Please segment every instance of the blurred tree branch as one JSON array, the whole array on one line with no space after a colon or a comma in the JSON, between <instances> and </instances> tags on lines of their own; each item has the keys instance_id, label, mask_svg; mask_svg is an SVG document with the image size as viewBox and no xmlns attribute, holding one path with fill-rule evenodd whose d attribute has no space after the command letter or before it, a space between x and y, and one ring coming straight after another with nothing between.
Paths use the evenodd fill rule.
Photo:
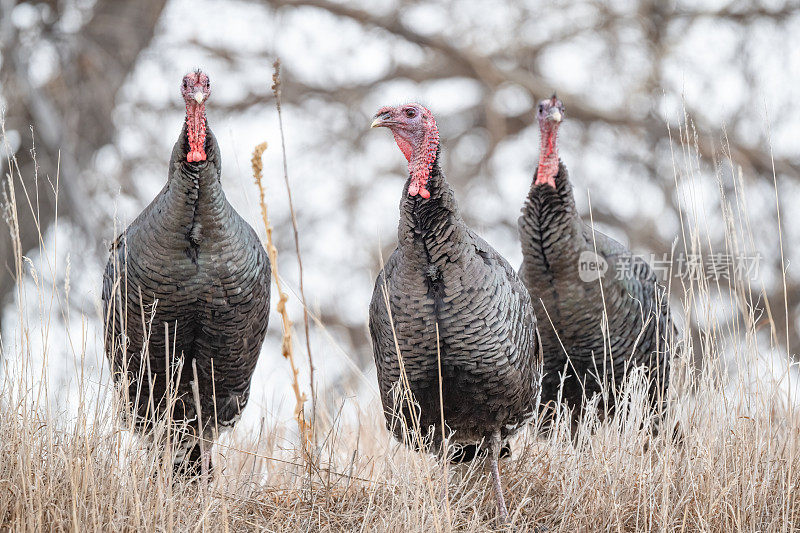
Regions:
<instances>
[{"instance_id":1,"label":"blurred tree branch","mask_svg":"<svg viewBox=\"0 0 800 533\"><path fill-rule=\"evenodd\" d=\"M90 229L109 215L98 209L91 210L91 192L79 175L91 166L94 154L100 147L113 142L115 132L112 117L116 96L133 67L140 52L150 43L166 0L145 0L138 2L99 0L92 6L87 22L77 32L65 33L58 24L66 9L63 2L36 2L31 4L38 18L32 27L18 28L11 21L11 11L17 7L15 1L3 0L0 21L2 64L0 71L0 85L5 103L5 131L18 133L19 142L10 155L16 162L13 172L4 161L0 164L4 174L3 190L8 191L7 179L15 180L22 252L26 253L39 244L41 236L34 221L34 215L40 222L42 235L56 217L55 183L57 171L59 183L58 216L75 222L84 229ZM0 235L0 303L15 287L13 249L8 230L3 230ZM51 66L53 72L44 83L34 78L37 74L31 66L32 58L41 50L55 51L56 64ZM35 204L31 210L23 194L26 188ZM35 163L33 159L33 134L36 138Z\"/></svg>"},{"instance_id":2,"label":"blurred tree branch","mask_svg":"<svg viewBox=\"0 0 800 533\"><path fill-rule=\"evenodd\" d=\"M287 98L299 104L306 98L320 98L347 105L362 100L383 83L404 79L420 83L433 80L468 78L475 80L485 89L480 104L458 112L462 118L470 117L466 129L487 131L489 137L486 149L476 164L452 163L462 165L451 174L466 181L484 173L500 142L529 128L533 121L531 110L499 114L490 103L492 95L505 86L512 85L524 90L532 102L549 95L554 88L537 66L537 59L550 48L589 32L609 43L619 42L622 31L640 30L649 61L649 70L642 86L633 88L623 101L631 101L637 93L647 101L656 102L669 90L663 77L665 60L672 45L670 30L676 28L682 31L695 21L707 19L722 24L750 25L766 19L777 25L800 12L800 5L788 2L780 8L756 4L728 4L717 9L682 7L653 0L641 0L632 13L622 14L600 2L588 2L596 11L596 18L576 22L531 42L520 37L517 43L494 50L483 50L465 43L457 31L450 36L418 32L405 15L406 9L415 6L416 2L399 2L391 9L371 10L329 0L260 0L273 9L317 9L361 25L366 30L377 30L423 49L423 59L414 65L395 65L377 79L349 85L290 80L294 85L286 91ZM684 114L666 122L653 108L599 106L581 94L573 94L556 87L567 108L569 119L582 124L585 132L593 125L610 126L628 136L644 138L650 150L636 162L662 190L669 208L677 214L682 208L671 176L660 176L659 157L677 143L685 146L677 156L693 163L698 154L713 173L719 169L721 158L728 157L742 168L745 176L773 183L774 175L796 180L800 177L800 161L787 157L774 157L769 146L750 137L745 139L735 134L737 127L726 128L722 137L709 133L720 129L711 125L681 96ZM620 218L607 208L595 206L597 220L628 235L633 248L667 252L669 244L661 242L655 220L638 221L634 224ZM785 342L785 311L774 307L783 300L781 287L768 294L778 343ZM787 290L790 311L800 307L800 292L793 286ZM789 346L797 346L800 338L790 322ZM252 95L239 104L258 103L262 98ZM678 250L691 250L691 243L678 242ZM456 133L447 141L454 146L463 133Z\"/></svg>"},{"instance_id":3,"label":"blurred tree branch","mask_svg":"<svg viewBox=\"0 0 800 533\"><path fill-rule=\"evenodd\" d=\"M370 12L327 0L265 0L271 7L312 7L324 10L338 16L348 18L369 27L378 28L410 42L445 55L450 60L440 77L446 72L452 77L463 76L466 72L492 90L504 83L513 83L527 90L533 99L542 98L554 91L550 84L526 70L518 67L498 67L498 61L481 55L477 51L459 47L442 38L425 36L406 26L398 10L386 15L376 15ZM567 103L570 119L586 123L598 122L644 131L659 131L661 138L666 137L666 130L650 117L634 117L626 109L610 110L597 108L587 103L583 97L558 90L560 98ZM772 179L773 162L771 154L759 148L750 147L736 139L729 139L730 151L734 161ZM736 11L725 9L716 12L722 17L742 21L749 17L768 16L779 19L800 10L800 7L788 7L773 11L765 9ZM787 159L776 159L773 166L777 172L800 175L800 163ZM698 137L698 149L703 157L713 160L716 154L714 143L704 137ZM679 12L680 17L714 17L714 11L688 12ZM698 131L709 131L707 124L697 123ZM696 122L698 115L688 108L686 113Z\"/></svg>"}]
</instances>

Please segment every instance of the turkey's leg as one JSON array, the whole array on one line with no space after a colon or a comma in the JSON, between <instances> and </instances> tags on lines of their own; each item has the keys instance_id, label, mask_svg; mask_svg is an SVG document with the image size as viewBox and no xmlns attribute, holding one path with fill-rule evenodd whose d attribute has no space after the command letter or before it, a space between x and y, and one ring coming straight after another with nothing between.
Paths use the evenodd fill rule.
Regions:
<instances>
[{"instance_id":1,"label":"turkey's leg","mask_svg":"<svg viewBox=\"0 0 800 533\"><path fill-rule=\"evenodd\" d=\"M200 397L196 359L192 359L191 364L192 364L193 380L191 384L195 403L198 439L201 456L201 476L203 487L206 488L209 486L210 454L210 444L205 441L205 435Z\"/></svg>"},{"instance_id":2,"label":"turkey's leg","mask_svg":"<svg viewBox=\"0 0 800 533\"><path fill-rule=\"evenodd\" d=\"M503 524L507 523L509 517L504 498L501 482L498 463L502 445L498 431L492 437L489 444L489 462L496 500L498 512L498 519Z\"/></svg>"},{"instance_id":3,"label":"turkey's leg","mask_svg":"<svg viewBox=\"0 0 800 533\"><path fill-rule=\"evenodd\" d=\"M211 465L211 454L210 445L206 444L201 452L201 474L204 486L207 487L210 485L211 477L210 479Z\"/></svg>"}]
</instances>

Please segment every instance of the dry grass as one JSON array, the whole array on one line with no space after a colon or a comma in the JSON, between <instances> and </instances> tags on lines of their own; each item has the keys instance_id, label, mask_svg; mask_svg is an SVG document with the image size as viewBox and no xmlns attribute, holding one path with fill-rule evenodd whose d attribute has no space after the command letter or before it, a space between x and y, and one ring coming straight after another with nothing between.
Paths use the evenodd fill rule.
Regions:
<instances>
[{"instance_id":1,"label":"dry grass","mask_svg":"<svg viewBox=\"0 0 800 533\"><path fill-rule=\"evenodd\" d=\"M268 145L264 142L255 147L251 161L251 165L255 182L259 191L259 203L267 239L266 248L270 260L272 279L274 280L278 298L276 309L281 318L282 338L281 354L288 361L292 374L292 387L295 397L295 405L294 414L302 440L302 444L308 456L311 452L310 450L313 428L305 419L304 405L307 399L299 383L299 370L295 362L293 346L293 326L286 308L288 296L283 289L278 269L278 252L272 237L273 229L268 217L265 190L263 183L263 167L261 158Z\"/></svg>"},{"instance_id":2,"label":"dry grass","mask_svg":"<svg viewBox=\"0 0 800 533\"><path fill-rule=\"evenodd\" d=\"M252 433L237 431L215 447L215 463L223 467L207 492L192 484L169 481L157 466L160 458L117 421L109 402L80 401L75 418L52 412L47 397L53 386L47 373L32 375L27 364L31 338L48 329L48 313L61 313L65 305L64 289L53 287L62 296L51 309L44 298L17 301L21 311L30 305L42 309L43 323L20 321L14 346L3 340L4 357L18 359L19 373L4 372L0 388L0 529L20 531L60 530L231 531L484 531L498 529L489 479L475 465L472 470L449 469L447 481L434 458L411 452L390 440L375 396L349 402L356 415L344 417L325 407L342 403L319 401L316 431L319 443L309 467L291 421L267 424ZM676 311L687 322L697 316L702 326L697 346L688 337L679 340L687 347L673 365L670 422L680 421L683 436L680 442L642 430L642 385L634 380L627 391L624 414L600 425L589 417L573 442L568 436L568 424L562 422L550 436L537 437L532 429L513 442L514 456L501 465L513 530L580 531L789 531L800 522L800 498L794 494L800 484L799 419L786 393L793 372L784 364L771 376L755 372L775 351L764 341L772 337L752 311L762 291L747 279L737 279L732 288L701 279L676 289L685 308ZM754 248L747 221L740 216L745 197L719 198L728 225L728 250L712 250L731 253ZM689 134L681 130L675 153L676 185L695 181L696 156ZM709 252L703 218L687 210L682 225L695 252ZM719 168L718 180L742 182L736 167ZM737 319L722 326L720 306L740 312ZM84 341L73 350L78 361L87 355ZM439 499L447 485L450 513ZM34 267L19 256L18 272ZM695 368L693 356L702 356L702 370Z\"/></svg>"}]
</instances>

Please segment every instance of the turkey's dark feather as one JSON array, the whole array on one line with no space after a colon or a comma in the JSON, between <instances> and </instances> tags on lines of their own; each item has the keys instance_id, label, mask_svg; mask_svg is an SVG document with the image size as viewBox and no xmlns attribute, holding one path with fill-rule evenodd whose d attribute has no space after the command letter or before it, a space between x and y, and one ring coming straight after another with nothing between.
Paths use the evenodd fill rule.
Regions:
<instances>
[{"instance_id":1,"label":"turkey's dark feather","mask_svg":"<svg viewBox=\"0 0 800 533\"><path fill-rule=\"evenodd\" d=\"M601 390L601 382L608 383L611 394L607 404L601 406L607 413L613 409L614 395L623 381L627 370L634 366L646 366L652 378L651 397L654 403L662 398L668 379L674 329L666 296L650 266L618 242L584 223L577 213L566 167L561 163L554 187L533 184L519 220L519 230L522 243L523 259L520 275L531 293L539 320L544 356L542 403L557 401L562 375L564 376L563 399L578 417L583 399ZM586 272L583 280L579 273L581 260L591 259L595 251L609 265L601 282ZM607 320L606 330L603 326L604 312Z\"/></svg>"},{"instance_id":2,"label":"turkey's dark feather","mask_svg":"<svg viewBox=\"0 0 800 533\"><path fill-rule=\"evenodd\" d=\"M254 231L229 204L221 188L219 148L211 131L207 132L206 144L207 162L186 163L186 126L173 150L168 181L164 188L113 244L103 280L103 306L106 323L106 352L112 366L114 379L119 384L127 383L128 407L133 411L137 427L146 431L152 421L151 398L158 420L169 414L176 423L189 422L196 431L198 424L192 388L193 375L192 360L196 364L202 419L199 426L207 437L214 427L224 428L234 424L248 400L251 379L267 329L270 289L270 265L268 257ZM166 407L167 384L172 379L177 401L173 410Z\"/></svg>"},{"instance_id":3,"label":"turkey's dark feather","mask_svg":"<svg viewBox=\"0 0 800 533\"><path fill-rule=\"evenodd\" d=\"M418 405L420 432L430 440L421 443L412 439L412 446L440 445L442 433L440 420L442 406L446 424L455 442L470 446L498 432L504 440L512 434L534 413L539 384L539 341L530 298L524 286L506 260L466 225L460 215L452 192L436 163L427 185L431 198L403 195L397 247L378 276L369 310L369 322L380 390L388 425L402 439L401 425L394 418L399 413L413 427L412 415L407 402L397 401L396 387L402 387L401 361L414 399ZM443 407L439 399L439 375L437 351L441 360ZM475 456L473 446L466 455Z\"/></svg>"}]
</instances>

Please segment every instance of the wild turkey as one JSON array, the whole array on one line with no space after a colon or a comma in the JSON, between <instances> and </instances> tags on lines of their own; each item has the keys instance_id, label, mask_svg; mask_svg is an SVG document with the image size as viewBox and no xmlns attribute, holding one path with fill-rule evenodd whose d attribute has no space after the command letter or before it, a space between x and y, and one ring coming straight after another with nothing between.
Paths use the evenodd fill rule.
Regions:
<instances>
[{"instance_id":1,"label":"wild turkey","mask_svg":"<svg viewBox=\"0 0 800 533\"><path fill-rule=\"evenodd\" d=\"M464 457L474 455L474 445L482 443L488 451L500 519L508 519L497 464L503 444L534 414L539 384L539 340L529 295L509 263L466 225L439 164L439 131L431 111L415 103L395 107L383 107L376 115L371 127L389 127L408 162L409 177L401 200L397 247L377 277L369 312L369 323L380 390L388 429L414 448L441 453L442 433L441 412L453 443L467 447ZM404 391L409 390L416 404L413 410ZM441 362L441 403L439 358Z\"/></svg>"},{"instance_id":2,"label":"wild turkey","mask_svg":"<svg viewBox=\"0 0 800 533\"><path fill-rule=\"evenodd\" d=\"M215 429L228 429L237 421L248 400L251 379L267 329L270 291L270 261L256 234L227 201L221 185L220 149L212 132L206 127L205 104L211 92L208 76L199 70L184 76L181 91L186 104L186 120L171 157L167 182L161 192L114 242L103 280L103 299L106 324L106 352L112 367L114 379L127 395L128 411L133 413L137 429L144 432L152 429L152 421L170 417L176 425L185 424L189 427L177 441L174 469L181 474L207 473L210 468L210 441ZM168 406L170 386L176 400L173 407ZM194 399L199 395L200 414Z\"/></svg>"},{"instance_id":3,"label":"wild turkey","mask_svg":"<svg viewBox=\"0 0 800 533\"><path fill-rule=\"evenodd\" d=\"M650 380L650 398L654 406L661 405L668 381L670 361L670 337L673 327L666 297L649 265L618 242L583 222L577 212L566 167L558 156L557 133L565 112L563 104L554 96L539 103L538 116L541 138L539 161L534 180L519 220L523 259L520 275L531 293L539 320L544 356L544 374L542 380L542 405L553 407L558 399L563 376L563 400L573 412L573 428L580 418L583 401L601 391L604 382L611 393L600 401L601 417L613 413L615 396L632 366L646 366Z\"/></svg>"}]
</instances>

